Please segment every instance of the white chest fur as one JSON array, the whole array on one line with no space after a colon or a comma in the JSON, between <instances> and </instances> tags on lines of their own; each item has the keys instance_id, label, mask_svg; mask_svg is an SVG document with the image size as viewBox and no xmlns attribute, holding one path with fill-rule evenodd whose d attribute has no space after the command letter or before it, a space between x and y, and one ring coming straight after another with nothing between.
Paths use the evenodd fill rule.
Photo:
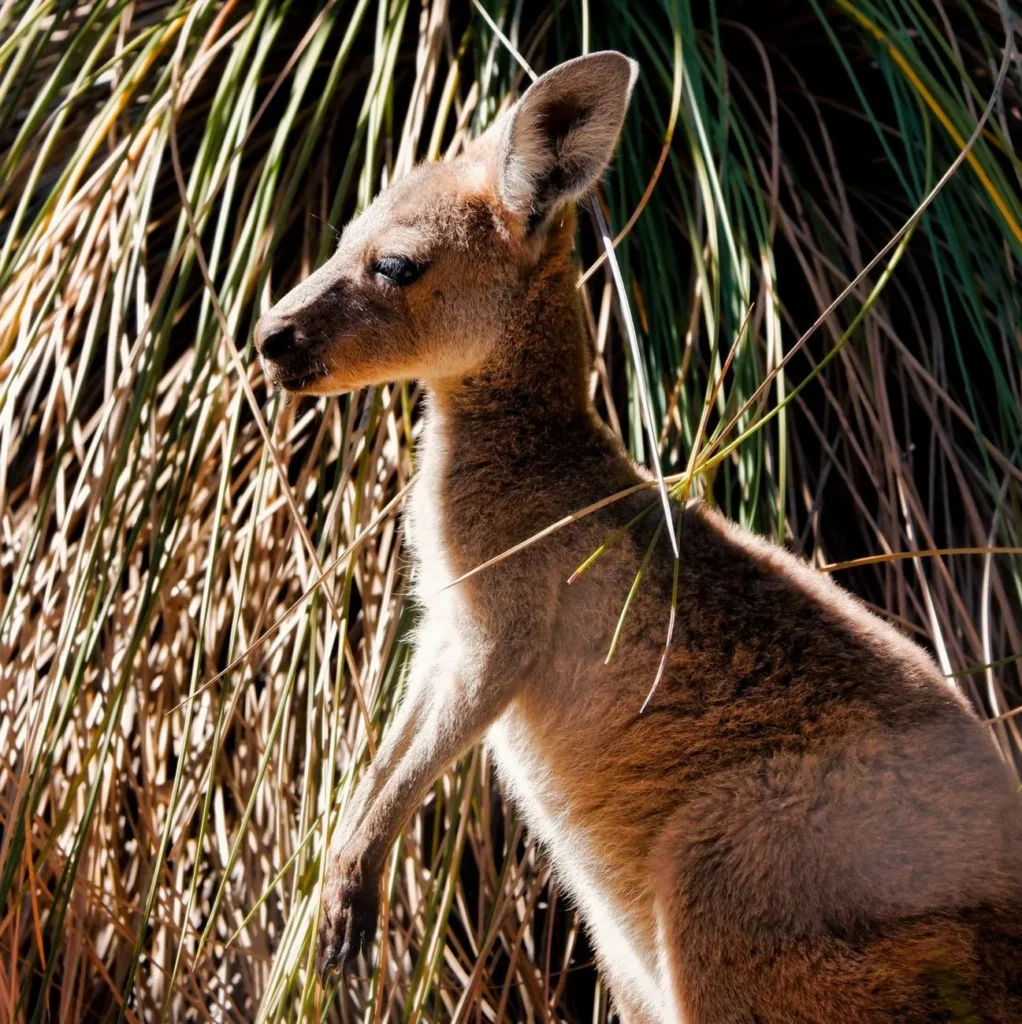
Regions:
<instances>
[{"instance_id":1,"label":"white chest fur","mask_svg":"<svg viewBox=\"0 0 1022 1024\"><path fill-rule=\"evenodd\" d=\"M421 464L419 473L412 487L405 515L405 535L414 560L414 584L417 597L428 607L432 601L453 579L446 554L441 517L442 504L440 490L448 456L445 438L441 430L435 427L427 435L420 452Z\"/></svg>"},{"instance_id":2,"label":"white chest fur","mask_svg":"<svg viewBox=\"0 0 1022 1024\"><path fill-rule=\"evenodd\" d=\"M640 1008L653 1021L675 1020L666 1011L663 986L652 936L642 936L628 908L616 904L608 879L609 869L600 857L598 841L573 823L569 795L561 791L531 740L525 724L512 707L490 729L485 740L494 757L502 783L524 815L530 830L548 850L560 880L566 886L582 913L600 956L602 968L610 977L616 993L630 1004Z\"/></svg>"}]
</instances>

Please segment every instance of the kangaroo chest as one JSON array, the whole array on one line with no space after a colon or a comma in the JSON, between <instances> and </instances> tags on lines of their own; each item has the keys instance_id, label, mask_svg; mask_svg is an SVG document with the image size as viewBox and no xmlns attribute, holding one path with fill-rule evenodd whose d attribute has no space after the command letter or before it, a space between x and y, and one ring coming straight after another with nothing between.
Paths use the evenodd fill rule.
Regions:
<instances>
[{"instance_id":1,"label":"kangaroo chest","mask_svg":"<svg viewBox=\"0 0 1022 1024\"><path fill-rule=\"evenodd\" d=\"M559 785L552 765L543 755L543 743L516 704L511 706L489 729L485 742L495 761L503 787L521 811L533 836L539 839L549 853L560 883L567 889L581 912L599 953L602 969L611 976L617 992L626 993L629 1003L641 1005L651 1020L666 1020L655 939L648 912L627 904L615 887L615 872L595 833L578 822L569 792Z\"/></svg>"},{"instance_id":2,"label":"kangaroo chest","mask_svg":"<svg viewBox=\"0 0 1022 1024\"><path fill-rule=\"evenodd\" d=\"M562 708L540 706L526 716L520 700L516 700L487 731L486 744L493 757L505 791L521 810L531 833L548 851L559 878L580 909L616 993L652 1021L667 1021L652 911L623 895L618 870L598 836L605 833L607 822L583 824L559 769L546 754L573 742ZM472 637L460 634L480 628L478 617L470 612L463 587L448 587L457 577L466 552L449 550L452 539L444 483L450 457L449 439L442 423L434 418L426 435L419 473L407 511L406 532L415 562L415 591L427 614L419 633L418 645L445 643L452 651L473 644ZM485 646L485 635L474 638Z\"/></svg>"}]
</instances>

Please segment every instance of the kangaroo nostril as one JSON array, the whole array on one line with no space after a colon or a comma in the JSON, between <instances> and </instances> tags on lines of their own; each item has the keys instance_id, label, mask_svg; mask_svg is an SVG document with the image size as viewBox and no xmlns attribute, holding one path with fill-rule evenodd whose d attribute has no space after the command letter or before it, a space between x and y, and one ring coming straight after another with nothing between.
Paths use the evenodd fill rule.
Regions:
<instances>
[{"instance_id":1,"label":"kangaroo nostril","mask_svg":"<svg viewBox=\"0 0 1022 1024\"><path fill-rule=\"evenodd\" d=\"M268 332L260 330L256 340L256 348L263 357L273 360L278 360L293 352L296 346L296 333L293 325L272 326Z\"/></svg>"}]
</instances>

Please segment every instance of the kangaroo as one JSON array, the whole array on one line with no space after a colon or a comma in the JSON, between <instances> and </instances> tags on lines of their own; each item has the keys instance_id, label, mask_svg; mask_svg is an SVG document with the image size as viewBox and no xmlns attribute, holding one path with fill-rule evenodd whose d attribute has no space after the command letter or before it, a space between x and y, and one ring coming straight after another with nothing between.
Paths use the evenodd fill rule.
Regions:
<instances>
[{"instance_id":1,"label":"kangaroo","mask_svg":"<svg viewBox=\"0 0 1022 1024\"><path fill-rule=\"evenodd\" d=\"M574 203L596 184L611 160L638 70L633 60L606 51L569 61L545 74L455 160L420 167L385 191L345 229L332 258L260 317L255 341L268 381L295 394L334 394L396 379L419 378L428 392L419 466L405 523L422 617L404 699L332 842L322 902L318 966L327 973L365 952L376 931L381 877L391 843L442 772L481 739L491 749L501 781L577 902L622 1021L699 1024L1022 1021L1022 805L988 732L926 654L830 580L696 500L676 509L680 558L676 625L661 683L646 711L640 712L665 650L675 564L663 531L610 664L603 663L621 608L662 512L658 506L571 586L567 578L603 541L657 499L649 480L599 419L588 395L589 353L576 285ZM461 575L570 514L630 487L632 493L451 587Z\"/></svg>"}]
</instances>

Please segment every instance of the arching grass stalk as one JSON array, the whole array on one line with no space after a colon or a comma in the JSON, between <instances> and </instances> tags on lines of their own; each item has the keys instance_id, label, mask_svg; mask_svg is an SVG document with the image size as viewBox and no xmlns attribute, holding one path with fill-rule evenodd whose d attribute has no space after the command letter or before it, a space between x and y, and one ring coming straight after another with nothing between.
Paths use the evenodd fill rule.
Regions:
<instances>
[{"instance_id":1,"label":"arching grass stalk","mask_svg":"<svg viewBox=\"0 0 1022 1024\"><path fill-rule=\"evenodd\" d=\"M617 623L605 661L606 664L610 664L614 658L628 614L633 604L643 577L647 569L663 529L662 520L657 526L634 578ZM674 560L676 566L679 561L677 556Z\"/></svg>"}]
</instances>

